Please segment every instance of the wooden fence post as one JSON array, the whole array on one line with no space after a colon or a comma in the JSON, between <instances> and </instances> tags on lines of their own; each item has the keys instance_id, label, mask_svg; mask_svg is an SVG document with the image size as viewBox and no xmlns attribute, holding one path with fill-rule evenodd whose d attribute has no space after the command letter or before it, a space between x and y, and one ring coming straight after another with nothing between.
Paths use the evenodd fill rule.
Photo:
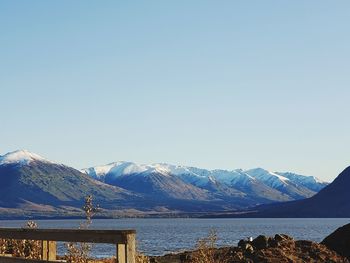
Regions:
<instances>
[{"instance_id":1,"label":"wooden fence post","mask_svg":"<svg viewBox=\"0 0 350 263\"><path fill-rule=\"evenodd\" d=\"M131 233L127 235L127 243L125 248L126 252L126 263L135 263L136 261L136 234L132 233Z\"/></svg>"},{"instance_id":2,"label":"wooden fence post","mask_svg":"<svg viewBox=\"0 0 350 263\"><path fill-rule=\"evenodd\" d=\"M48 241L44 240L43 242L42 240L42 260L53 261L55 261L57 256L57 251L56 242L54 241Z\"/></svg>"},{"instance_id":3,"label":"wooden fence post","mask_svg":"<svg viewBox=\"0 0 350 263\"><path fill-rule=\"evenodd\" d=\"M127 263L126 260L126 251L125 246L126 248L125 244L117 244L116 247L116 255L117 263Z\"/></svg>"}]
</instances>

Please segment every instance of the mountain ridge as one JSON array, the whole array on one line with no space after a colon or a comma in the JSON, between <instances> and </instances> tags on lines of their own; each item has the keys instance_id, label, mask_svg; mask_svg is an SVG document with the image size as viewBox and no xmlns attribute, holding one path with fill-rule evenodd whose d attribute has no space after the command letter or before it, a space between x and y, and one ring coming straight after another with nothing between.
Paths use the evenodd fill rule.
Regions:
<instances>
[{"instance_id":1,"label":"mountain ridge","mask_svg":"<svg viewBox=\"0 0 350 263\"><path fill-rule=\"evenodd\" d=\"M300 183L295 183L282 184L281 190L268 185L271 176L280 179L285 177L260 168L259 173L264 172L266 177L266 183L252 170L209 170L193 167L171 165L162 163L147 165L139 165L132 162L114 162L107 165L78 170L60 163L53 162L41 156L26 150L19 150L0 156L0 211L10 210L14 213L39 214L46 213L69 214L80 209L86 195L91 194L106 212L115 214L121 211L138 211L142 213L153 213L158 211L178 213L185 213L219 211L233 211L256 206L256 205L300 199L313 195L317 192L308 188ZM314 188L322 187L322 183L313 177L308 179ZM301 180L309 177L290 173L289 176ZM289 183L292 179L282 179Z\"/></svg>"},{"instance_id":2,"label":"mountain ridge","mask_svg":"<svg viewBox=\"0 0 350 263\"><path fill-rule=\"evenodd\" d=\"M107 164L83 169L81 171L102 182L113 185L122 187L126 189L135 191L135 182L146 180L148 175L152 176L159 175L159 178L171 180L180 180L184 183L193 187L216 192L216 196L220 196L226 199L230 197L235 199L239 196L250 200L254 199L256 203L249 201L249 206L261 202L285 201L305 198L311 196L328 184L315 177L299 175L294 173L287 173L290 178L284 177L283 173L271 172L261 168L257 168L248 170L239 169L231 170L222 170L218 169L210 170L195 167L169 164L165 163L143 164L137 164L133 162L118 161Z\"/></svg>"},{"instance_id":3,"label":"mountain ridge","mask_svg":"<svg viewBox=\"0 0 350 263\"><path fill-rule=\"evenodd\" d=\"M233 213L227 213L217 214L213 217L229 217L268 218L346 218L350 217L350 166L342 171L335 179L334 181L325 187L316 194L311 197L305 199L286 202L267 204L262 205L252 208ZM207 216L212 218L211 214Z\"/></svg>"}]
</instances>

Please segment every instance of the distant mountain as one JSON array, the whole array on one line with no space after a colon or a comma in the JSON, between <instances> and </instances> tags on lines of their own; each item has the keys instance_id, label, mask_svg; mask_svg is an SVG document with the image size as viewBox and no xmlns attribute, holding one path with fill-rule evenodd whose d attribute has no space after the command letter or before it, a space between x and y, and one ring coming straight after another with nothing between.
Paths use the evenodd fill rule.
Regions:
<instances>
[{"instance_id":1,"label":"distant mountain","mask_svg":"<svg viewBox=\"0 0 350 263\"><path fill-rule=\"evenodd\" d=\"M223 200L233 208L241 208L260 204L301 199L312 196L317 193L317 189L321 189L328 184L323 182L315 177L299 175L291 173L274 173L260 168L248 170L209 170L192 167L174 165L162 163L145 165L141 165L131 162L115 162L110 164L83 169L82 172L88 174L93 178L105 183L127 189L136 193L161 196L166 196L176 198L213 201L216 200Z\"/></svg>"},{"instance_id":2,"label":"distant mountain","mask_svg":"<svg viewBox=\"0 0 350 263\"><path fill-rule=\"evenodd\" d=\"M312 196L327 184L314 177L310 177L288 173L274 173L260 168L248 170L208 170L200 168L162 164L139 165L131 162L117 162L106 165L79 170L50 160L25 150L19 150L0 156L0 218L6 215L21 216L40 216L44 215L69 216L79 212L84 200L87 195L93 195L96 203L100 204L105 214L111 215L130 214L136 215L143 214L172 213L195 213L223 211L233 211L245 209L259 205L301 199Z\"/></svg>"},{"instance_id":3,"label":"distant mountain","mask_svg":"<svg viewBox=\"0 0 350 263\"><path fill-rule=\"evenodd\" d=\"M313 188L321 188L327 185L327 184L321 182L315 178L315 182L311 187L306 187L307 183L306 183L309 177L297 175L293 174L294 177L290 176L289 175L293 175L290 173L276 173L265 170L261 168L257 168L246 171L246 173L268 186L279 191L284 194L290 197L290 199L302 199L314 195L317 191L310 189ZM283 176L282 174L288 175L287 176Z\"/></svg>"},{"instance_id":4,"label":"distant mountain","mask_svg":"<svg viewBox=\"0 0 350 263\"><path fill-rule=\"evenodd\" d=\"M5 208L13 208L51 210L56 208L71 207L81 207L84 199L88 194L92 194L97 202L107 208L126 207L132 200L142 200L138 196L124 189L102 183L73 168L60 164L52 162L40 156L24 150L9 153L0 157L0 207Z\"/></svg>"},{"instance_id":5,"label":"distant mountain","mask_svg":"<svg viewBox=\"0 0 350 263\"><path fill-rule=\"evenodd\" d=\"M322 189L319 193L307 199L289 202L267 205L260 206L253 212L249 213L249 217L350 217L350 167L348 167L330 184Z\"/></svg>"},{"instance_id":6,"label":"distant mountain","mask_svg":"<svg viewBox=\"0 0 350 263\"><path fill-rule=\"evenodd\" d=\"M294 173L286 172L283 173L277 172L277 174L282 176L288 179L296 184L303 186L307 188L312 191L318 192L330 183L326 182L325 182L313 176L307 176L299 175Z\"/></svg>"}]
</instances>

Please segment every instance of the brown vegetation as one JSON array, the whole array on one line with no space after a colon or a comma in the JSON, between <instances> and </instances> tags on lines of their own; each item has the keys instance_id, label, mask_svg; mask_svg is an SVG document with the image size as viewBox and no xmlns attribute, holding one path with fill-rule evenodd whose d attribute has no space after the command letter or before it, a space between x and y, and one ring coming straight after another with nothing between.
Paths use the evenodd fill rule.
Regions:
<instances>
[{"instance_id":1,"label":"brown vegetation","mask_svg":"<svg viewBox=\"0 0 350 263\"><path fill-rule=\"evenodd\" d=\"M217 231L213 229L211 229L207 237L198 240L194 251L192 254L190 263L215 263L219 262L224 263L228 262L226 256L226 255L217 253L217 244L218 238Z\"/></svg>"},{"instance_id":2,"label":"brown vegetation","mask_svg":"<svg viewBox=\"0 0 350 263\"><path fill-rule=\"evenodd\" d=\"M30 240L24 240L4 239L0 239L0 254L9 254L13 256L14 257L18 257L30 259L41 259L41 243L40 241ZM38 227L36 223L32 221L28 221L24 227L25 228L27 228L34 229Z\"/></svg>"}]
</instances>

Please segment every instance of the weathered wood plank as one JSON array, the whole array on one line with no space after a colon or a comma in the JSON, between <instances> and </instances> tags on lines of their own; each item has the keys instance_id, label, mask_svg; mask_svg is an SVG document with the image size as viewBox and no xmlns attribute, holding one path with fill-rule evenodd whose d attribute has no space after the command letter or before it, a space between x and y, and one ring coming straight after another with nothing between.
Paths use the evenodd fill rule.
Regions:
<instances>
[{"instance_id":1,"label":"weathered wood plank","mask_svg":"<svg viewBox=\"0 0 350 263\"><path fill-rule=\"evenodd\" d=\"M27 259L11 257L4 257L0 256L0 263L57 263L57 261L49 261L41 260Z\"/></svg>"},{"instance_id":2,"label":"weathered wood plank","mask_svg":"<svg viewBox=\"0 0 350 263\"><path fill-rule=\"evenodd\" d=\"M64 229L22 229L4 228L0 228L0 238L9 239L16 239L39 240L57 241L74 242L101 243L116 244L127 244L127 236L130 234L134 234L137 232L134 230L86 230Z\"/></svg>"},{"instance_id":3,"label":"weathered wood plank","mask_svg":"<svg viewBox=\"0 0 350 263\"><path fill-rule=\"evenodd\" d=\"M117 263L126 263L126 245L124 244L117 244L116 249L117 247L116 255Z\"/></svg>"},{"instance_id":4,"label":"weathered wood plank","mask_svg":"<svg viewBox=\"0 0 350 263\"><path fill-rule=\"evenodd\" d=\"M117 248L116 252L118 263L135 263L136 251L135 239L136 235L136 230L86 230L64 229L24 229L4 228L0 228L0 238L7 239L13 239L42 240L42 256L44 260L33 260L18 258L13 258L0 256L0 263L32 263L55 262L56 256L56 241L71 242L103 243L116 244Z\"/></svg>"},{"instance_id":5,"label":"weathered wood plank","mask_svg":"<svg viewBox=\"0 0 350 263\"><path fill-rule=\"evenodd\" d=\"M56 260L57 258L57 245L55 241L48 241L48 258L46 258L50 261L51 260Z\"/></svg>"},{"instance_id":6,"label":"weathered wood plank","mask_svg":"<svg viewBox=\"0 0 350 263\"><path fill-rule=\"evenodd\" d=\"M42 253L41 251L42 259L45 260L56 260L57 255L57 248L56 241L48 241L44 240L46 241L42 241Z\"/></svg>"},{"instance_id":7,"label":"weathered wood plank","mask_svg":"<svg viewBox=\"0 0 350 263\"><path fill-rule=\"evenodd\" d=\"M136 234L134 233L130 233L132 234L127 235L127 241L125 251L126 249L126 263L135 263L136 261Z\"/></svg>"}]
</instances>

